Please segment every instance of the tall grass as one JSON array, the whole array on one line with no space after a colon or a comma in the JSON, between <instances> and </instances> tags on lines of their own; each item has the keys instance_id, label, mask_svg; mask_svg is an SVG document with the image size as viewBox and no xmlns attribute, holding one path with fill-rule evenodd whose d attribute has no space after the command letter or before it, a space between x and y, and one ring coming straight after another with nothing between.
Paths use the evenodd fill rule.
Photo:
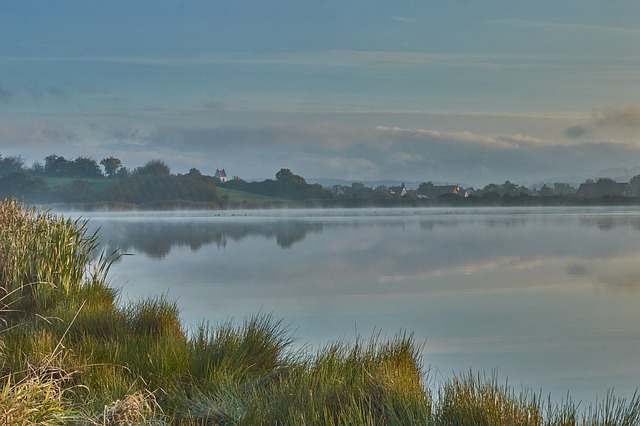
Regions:
<instances>
[{"instance_id":1,"label":"tall grass","mask_svg":"<svg viewBox=\"0 0 640 426\"><path fill-rule=\"evenodd\" d=\"M367 340L359 338L354 342L336 341L313 353L293 347L294 338L289 328L266 313L257 313L239 322L229 321L214 326L203 323L189 334L182 326L178 305L162 296L122 304L117 291L107 285L109 267L118 254L97 253L97 234L88 234L86 221L65 219L29 208L13 200L0 201L0 424L87 425L165 424L195 425L206 424L245 425L261 424L312 425L640 425L640 399L636 394L628 401L609 394L580 413L572 401L556 404L526 390L516 391L507 384L499 384L496 373L487 376L470 373L454 377L433 391L428 385L421 358L422 347L411 334L400 333L387 339L378 334Z\"/></svg>"},{"instance_id":2,"label":"tall grass","mask_svg":"<svg viewBox=\"0 0 640 426\"><path fill-rule=\"evenodd\" d=\"M77 292L88 282L103 282L106 278L110 263L102 257L96 262L94 258L98 234L87 234L87 221L64 219L25 206L15 200L5 200L0 203L0 222L3 228L0 237L0 295L3 299L5 313L9 310L20 313L45 311L57 297L68 296Z\"/></svg>"}]
</instances>

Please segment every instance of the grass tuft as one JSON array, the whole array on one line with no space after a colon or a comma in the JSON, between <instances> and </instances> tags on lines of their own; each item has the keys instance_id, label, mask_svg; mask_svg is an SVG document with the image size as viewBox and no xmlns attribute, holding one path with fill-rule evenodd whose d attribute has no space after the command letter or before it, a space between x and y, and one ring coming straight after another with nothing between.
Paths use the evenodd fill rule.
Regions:
<instances>
[{"instance_id":1,"label":"grass tuft","mask_svg":"<svg viewBox=\"0 0 640 426\"><path fill-rule=\"evenodd\" d=\"M156 401L154 394L148 392L138 391L125 397L121 400L116 401L110 405L105 407L99 423L96 424L107 426L151 425L152 424L160 424L161 418L161 410Z\"/></svg>"}]
</instances>

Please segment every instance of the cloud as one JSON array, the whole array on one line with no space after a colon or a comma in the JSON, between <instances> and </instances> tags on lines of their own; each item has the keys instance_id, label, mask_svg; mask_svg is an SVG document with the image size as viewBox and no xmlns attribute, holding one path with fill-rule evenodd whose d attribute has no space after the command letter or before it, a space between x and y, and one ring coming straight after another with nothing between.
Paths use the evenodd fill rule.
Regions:
<instances>
[{"instance_id":1,"label":"cloud","mask_svg":"<svg viewBox=\"0 0 640 426\"><path fill-rule=\"evenodd\" d=\"M577 126L572 126L565 129L565 136L570 139L577 139L582 137L586 135L589 131L589 130L588 126L582 125L575 125Z\"/></svg>"},{"instance_id":2,"label":"cloud","mask_svg":"<svg viewBox=\"0 0 640 426\"><path fill-rule=\"evenodd\" d=\"M617 127L640 128L640 107L633 105L622 108L606 108L600 112L594 122L595 125L599 127Z\"/></svg>"},{"instance_id":3,"label":"cloud","mask_svg":"<svg viewBox=\"0 0 640 426\"><path fill-rule=\"evenodd\" d=\"M379 173L380 171L379 165L369 159L363 158L353 158L331 157L323 161L322 162L326 175L319 175L314 177L333 176L331 175L338 176L345 179L352 179L357 181L363 177L367 177L371 178L380 177ZM315 161L317 164L317 159Z\"/></svg>"},{"instance_id":4,"label":"cloud","mask_svg":"<svg viewBox=\"0 0 640 426\"><path fill-rule=\"evenodd\" d=\"M123 142L130 143L134 142L138 144L140 140L145 138L146 134L141 129L129 126L111 126L105 129L101 129L98 127L94 127L94 131L103 133L108 139L114 139Z\"/></svg>"},{"instance_id":5,"label":"cloud","mask_svg":"<svg viewBox=\"0 0 640 426\"><path fill-rule=\"evenodd\" d=\"M229 126L207 127L168 126L158 127L143 138L146 144L171 148L178 146L185 151L227 151L231 150L238 151L285 150L315 152L320 150L324 152L331 152L342 149L352 144L354 140L371 132L356 132L348 128L326 124L307 127L274 124L262 126Z\"/></svg>"},{"instance_id":6,"label":"cloud","mask_svg":"<svg viewBox=\"0 0 640 426\"><path fill-rule=\"evenodd\" d=\"M12 95L12 93L2 85L0 85L0 102L8 103L11 99Z\"/></svg>"},{"instance_id":7,"label":"cloud","mask_svg":"<svg viewBox=\"0 0 640 426\"><path fill-rule=\"evenodd\" d=\"M151 158L165 159L175 171L196 167L208 174L211 167L226 167L231 174L247 179L261 179L273 176L278 169L284 167L306 177L333 177L358 181L387 179L413 182L432 181L455 183L480 187L492 182L533 183L565 176L579 176L573 183L594 176L602 169L616 167L634 167L640 163L640 148L630 143L598 142L580 142L564 144L521 133L498 135L483 134L467 131L449 131L381 125L370 127L350 127L327 123L311 125L306 123L297 125L272 124L259 126L159 126L151 129L124 125L119 127L93 128L90 137L99 141L98 154L83 151L83 155L113 155L140 163ZM71 137L58 128L60 139ZM55 139L55 132L52 128L49 140Z\"/></svg>"},{"instance_id":8,"label":"cloud","mask_svg":"<svg viewBox=\"0 0 640 426\"><path fill-rule=\"evenodd\" d=\"M586 124L572 126L565 129L566 138L577 139L585 136L589 136L596 132L607 132L607 134L615 134L619 132L625 132L634 131L640 129L640 107L636 105L631 105L624 107L610 107L600 110L595 110L590 121Z\"/></svg>"},{"instance_id":9,"label":"cloud","mask_svg":"<svg viewBox=\"0 0 640 426\"><path fill-rule=\"evenodd\" d=\"M395 127L377 126L376 131L387 134L395 134L406 137L422 138L426 140L446 140L458 142L462 142L490 146L495 146L503 148L516 148L519 144L525 141L530 142L538 139L532 138L528 138L521 135L514 136L494 137L482 136L476 135L468 131L458 132L442 132L434 130L416 129L406 129Z\"/></svg>"},{"instance_id":10,"label":"cloud","mask_svg":"<svg viewBox=\"0 0 640 426\"><path fill-rule=\"evenodd\" d=\"M8 147L28 149L33 148L49 147L54 145L59 146L78 140L75 132L69 129L53 124L46 122L36 122L31 124L26 125L11 123L0 123L0 140L4 147Z\"/></svg>"}]
</instances>

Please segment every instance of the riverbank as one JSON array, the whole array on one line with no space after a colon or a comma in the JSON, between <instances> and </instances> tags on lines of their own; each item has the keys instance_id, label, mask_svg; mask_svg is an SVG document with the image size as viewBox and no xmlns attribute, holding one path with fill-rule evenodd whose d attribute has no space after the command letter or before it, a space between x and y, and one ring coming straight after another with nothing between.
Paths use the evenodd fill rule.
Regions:
<instances>
[{"instance_id":1,"label":"riverbank","mask_svg":"<svg viewBox=\"0 0 640 426\"><path fill-rule=\"evenodd\" d=\"M109 279L109 265L118 253L96 254L96 235L88 234L85 222L67 220L7 201L0 206L2 249L0 256L3 295L2 376L6 391L0 402L6 423L20 423L33 415L52 424L123 424L134 421L139 423L218 424L602 424L609 418L609 424L637 424L639 413L638 398L624 402L613 397L580 411L573 403L552 404L541 394L515 390L499 383L499 378L465 374L434 389L421 363L422 346L409 333L401 333L388 339L378 336L353 342L335 342L312 354L292 348L295 337L289 328L269 315L257 314L242 321L211 325L203 324L195 330L184 330L176 304L163 296L122 304Z\"/></svg>"}]
</instances>

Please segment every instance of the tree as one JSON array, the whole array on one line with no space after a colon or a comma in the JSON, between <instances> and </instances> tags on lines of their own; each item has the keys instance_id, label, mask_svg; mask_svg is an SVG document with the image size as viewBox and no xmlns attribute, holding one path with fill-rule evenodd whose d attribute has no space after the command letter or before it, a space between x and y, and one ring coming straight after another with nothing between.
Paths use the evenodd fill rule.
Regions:
<instances>
[{"instance_id":1,"label":"tree","mask_svg":"<svg viewBox=\"0 0 640 426\"><path fill-rule=\"evenodd\" d=\"M307 183L304 178L298 175L293 174L290 169L286 169L282 168L281 170L276 173L276 179L279 183L286 184L299 185L303 185Z\"/></svg>"},{"instance_id":2,"label":"tree","mask_svg":"<svg viewBox=\"0 0 640 426\"><path fill-rule=\"evenodd\" d=\"M129 169L123 166L118 169L115 177L119 179L131 177L131 173Z\"/></svg>"},{"instance_id":3,"label":"tree","mask_svg":"<svg viewBox=\"0 0 640 426\"><path fill-rule=\"evenodd\" d=\"M435 187L433 183L430 181L428 182L424 182L419 185L417 191L419 194L427 196L431 196L435 193L433 192Z\"/></svg>"},{"instance_id":4,"label":"tree","mask_svg":"<svg viewBox=\"0 0 640 426\"><path fill-rule=\"evenodd\" d=\"M53 154L45 157L45 163L44 168L45 174L49 176L60 177L65 176L68 170L69 161L62 156Z\"/></svg>"},{"instance_id":5,"label":"tree","mask_svg":"<svg viewBox=\"0 0 640 426\"><path fill-rule=\"evenodd\" d=\"M85 180L80 179L76 179L70 183L67 183L60 186L54 191L57 198L65 202L81 202L92 201L93 191L93 187L91 183Z\"/></svg>"},{"instance_id":6,"label":"tree","mask_svg":"<svg viewBox=\"0 0 640 426\"><path fill-rule=\"evenodd\" d=\"M132 176L166 176L170 175L170 169L168 165L163 161L158 159L153 159L146 162L144 166L138 167L132 172Z\"/></svg>"},{"instance_id":7,"label":"tree","mask_svg":"<svg viewBox=\"0 0 640 426\"><path fill-rule=\"evenodd\" d=\"M545 184L544 184L540 190L539 191L539 195L542 196L548 197L549 196L553 196L554 194L554 193L553 189L552 189Z\"/></svg>"},{"instance_id":8,"label":"tree","mask_svg":"<svg viewBox=\"0 0 640 426\"><path fill-rule=\"evenodd\" d=\"M0 154L0 176L6 176L24 170L24 160L19 156L11 156L3 158Z\"/></svg>"},{"instance_id":9,"label":"tree","mask_svg":"<svg viewBox=\"0 0 640 426\"><path fill-rule=\"evenodd\" d=\"M30 199L34 199L41 195L45 191L47 187L42 177L34 176L25 170L21 170L10 174L0 177L0 197L6 197L11 196Z\"/></svg>"},{"instance_id":10,"label":"tree","mask_svg":"<svg viewBox=\"0 0 640 426\"><path fill-rule=\"evenodd\" d=\"M57 177L91 178L98 178L103 177L102 171L94 158L78 156L75 160L68 160L63 157L53 154L45 157L44 174L48 176Z\"/></svg>"},{"instance_id":11,"label":"tree","mask_svg":"<svg viewBox=\"0 0 640 426\"><path fill-rule=\"evenodd\" d=\"M87 157L78 157L68 165L70 170L68 172L68 177L85 178L97 178L104 177L101 170L95 159Z\"/></svg>"},{"instance_id":12,"label":"tree","mask_svg":"<svg viewBox=\"0 0 640 426\"><path fill-rule=\"evenodd\" d=\"M104 168L106 174L108 178L113 178L117 177L117 173L118 169L122 166L121 160L115 157L111 156L110 157L101 159L100 163Z\"/></svg>"},{"instance_id":13,"label":"tree","mask_svg":"<svg viewBox=\"0 0 640 426\"><path fill-rule=\"evenodd\" d=\"M614 179L602 177L600 179L599 177L596 183L604 185L615 185L616 183L616 181Z\"/></svg>"},{"instance_id":14,"label":"tree","mask_svg":"<svg viewBox=\"0 0 640 426\"><path fill-rule=\"evenodd\" d=\"M633 196L640 196L640 175L634 175L636 176L632 177L629 183L630 188Z\"/></svg>"},{"instance_id":15,"label":"tree","mask_svg":"<svg viewBox=\"0 0 640 426\"><path fill-rule=\"evenodd\" d=\"M32 164L32 165L29 170L32 174L37 175L44 175L45 171L43 164L37 161Z\"/></svg>"}]
</instances>

